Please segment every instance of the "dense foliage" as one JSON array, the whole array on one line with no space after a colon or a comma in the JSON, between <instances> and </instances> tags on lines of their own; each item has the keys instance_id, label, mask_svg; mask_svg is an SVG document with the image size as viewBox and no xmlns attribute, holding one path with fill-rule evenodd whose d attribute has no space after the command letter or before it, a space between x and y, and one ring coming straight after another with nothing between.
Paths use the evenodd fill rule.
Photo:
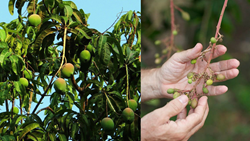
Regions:
<instances>
[{"instance_id":1,"label":"dense foliage","mask_svg":"<svg viewBox=\"0 0 250 141\"><path fill-rule=\"evenodd\" d=\"M39 2L36 0L9 0L9 11L13 16L14 8L18 9L18 18L8 23L0 22L0 84L0 104L6 106L6 112L0 112L0 140L52 140L106 140L109 134L109 139L120 140L140 140L140 106L132 107L128 101L133 98L139 106L140 100L140 59L139 59L141 44L141 27L140 12L130 11L120 17L115 24L112 32L107 31L102 33L95 29L88 28L88 18L91 14L85 14L83 9L78 10L76 5L71 1L53 0L43 0ZM101 124L102 120L108 117L113 120L114 126L105 127ZM42 109L38 106L43 102L45 96L50 98L50 103L47 107ZM123 110L129 107L133 108L132 113L123 114ZM44 112L45 118L43 119L37 115L40 112ZM31 112L31 103L36 105ZM34 14L38 14L35 17L29 17ZM103 130L104 128L111 129L110 131ZM21 104L16 106L17 100ZM74 106L78 110L72 110ZM130 114L130 118L125 116ZM126 117L130 119L128 123Z\"/></svg>"}]
</instances>

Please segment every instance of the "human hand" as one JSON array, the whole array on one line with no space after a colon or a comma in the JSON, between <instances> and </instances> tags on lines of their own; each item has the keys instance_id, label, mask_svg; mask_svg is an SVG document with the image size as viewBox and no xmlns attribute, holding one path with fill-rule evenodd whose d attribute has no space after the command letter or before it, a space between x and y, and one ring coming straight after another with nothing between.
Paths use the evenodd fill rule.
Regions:
<instances>
[{"instance_id":1,"label":"human hand","mask_svg":"<svg viewBox=\"0 0 250 141\"><path fill-rule=\"evenodd\" d=\"M184 90L188 90L192 89L193 85L188 84L187 81L188 81L187 74L190 72L194 72L199 73L203 72L205 67L208 64L205 60L209 58L210 54L211 53L207 53L203 61L201 59L197 59L197 62L194 64L190 64L191 60L197 58L200 54L202 50L202 46L199 42L194 48L174 54L168 61L163 64L161 68L156 71L156 76L158 80L158 84L160 91L161 96L166 97L172 97L172 95L168 94L167 91L168 88L177 88ZM234 59L229 59L231 60L220 61L215 63L211 63L210 66L213 71L217 74L223 74L225 77L224 81L235 77L238 75L239 71L237 68L240 64L238 60ZM225 86L209 86L207 87L209 91L208 95L219 95L224 93L229 89ZM212 58L213 59L224 54L226 54L225 53L227 49L225 46L221 45L217 45L214 51ZM201 94L202 90L203 84L199 84L197 87L197 92Z\"/></svg>"},{"instance_id":2,"label":"human hand","mask_svg":"<svg viewBox=\"0 0 250 141\"><path fill-rule=\"evenodd\" d=\"M148 141L146 140L152 141L156 140L167 141L185 141L187 140L196 132L203 126L209 110L207 102L207 98L206 96L202 96L199 100L198 102L198 106L194 109L190 109L190 110L187 117L187 113L186 106L188 102L188 98L186 95L182 95L177 98L171 101L163 107L155 110L152 112L144 116L141 120L141 137L142 141ZM171 121L170 118L176 115L177 115L177 120L175 121Z\"/></svg>"}]
</instances>

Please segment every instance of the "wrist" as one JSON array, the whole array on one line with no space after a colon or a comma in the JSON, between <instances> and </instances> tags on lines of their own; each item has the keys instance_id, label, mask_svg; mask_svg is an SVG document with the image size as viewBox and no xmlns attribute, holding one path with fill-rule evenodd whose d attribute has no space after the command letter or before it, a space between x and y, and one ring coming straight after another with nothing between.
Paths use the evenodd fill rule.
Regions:
<instances>
[{"instance_id":1,"label":"wrist","mask_svg":"<svg viewBox=\"0 0 250 141\"><path fill-rule=\"evenodd\" d=\"M142 70L141 73L141 89L142 97L142 101L145 101L156 98L161 98L161 92L160 88L158 72L159 70L157 67L156 69Z\"/></svg>"}]
</instances>

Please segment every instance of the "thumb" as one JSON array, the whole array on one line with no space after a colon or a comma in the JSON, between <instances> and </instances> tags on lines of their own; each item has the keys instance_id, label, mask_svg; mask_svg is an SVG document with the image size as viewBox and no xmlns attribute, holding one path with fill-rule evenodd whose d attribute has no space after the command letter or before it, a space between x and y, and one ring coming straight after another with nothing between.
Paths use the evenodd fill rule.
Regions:
<instances>
[{"instance_id":1,"label":"thumb","mask_svg":"<svg viewBox=\"0 0 250 141\"><path fill-rule=\"evenodd\" d=\"M182 63L186 63L192 60L193 59L197 58L200 54L202 50L203 46L201 45L203 44L197 43L194 48L186 50L187 51L184 51L177 53L174 55L173 56L174 59L178 62Z\"/></svg>"},{"instance_id":2,"label":"thumb","mask_svg":"<svg viewBox=\"0 0 250 141\"><path fill-rule=\"evenodd\" d=\"M172 117L180 113L186 106L188 102L188 98L186 95L182 95L178 97L179 98L174 99L168 103L163 107L161 108L159 112L163 115L161 117L165 119L161 121L165 122L164 123L170 119Z\"/></svg>"}]
</instances>

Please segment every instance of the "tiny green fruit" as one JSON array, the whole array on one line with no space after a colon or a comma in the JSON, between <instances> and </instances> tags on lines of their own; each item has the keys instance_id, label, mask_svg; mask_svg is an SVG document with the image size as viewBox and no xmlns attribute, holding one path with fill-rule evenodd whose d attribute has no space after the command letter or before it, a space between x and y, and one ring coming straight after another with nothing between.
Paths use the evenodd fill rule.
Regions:
<instances>
[{"instance_id":1,"label":"tiny green fruit","mask_svg":"<svg viewBox=\"0 0 250 141\"><path fill-rule=\"evenodd\" d=\"M179 92L175 92L173 95L174 100L175 99L180 96L180 93Z\"/></svg>"},{"instance_id":2,"label":"tiny green fruit","mask_svg":"<svg viewBox=\"0 0 250 141\"><path fill-rule=\"evenodd\" d=\"M188 80L189 79L193 78L194 74L193 72L189 72L187 75Z\"/></svg>"},{"instance_id":3,"label":"tiny green fruit","mask_svg":"<svg viewBox=\"0 0 250 141\"><path fill-rule=\"evenodd\" d=\"M61 72L64 77L69 78L74 74L74 65L70 63L67 63L62 67Z\"/></svg>"},{"instance_id":4,"label":"tiny green fruit","mask_svg":"<svg viewBox=\"0 0 250 141\"><path fill-rule=\"evenodd\" d=\"M192 83L192 79L188 79L188 83L191 84Z\"/></svg>"},{"instance_id":5,"label":"tiny green fruit","mask_svg":"<svg viewBox=\"0 0 250 141\"><path fill-rule=\"evenodd\" d=\"M195 64L197 61L198 60L195 59L191 60L191 64Z\"/></svg>"},{"instance_id":6,"label":"tiny green fruit","mask_svg":"<svg viewBox=\"0 0 250 141\"><path fill-rule=\"evenodd\" d=\"M212 85L213 84L213 80L209 79L206 81L207 86L208 85Z\"/></svg>"},{"instance_id":7,"label":"tiny green fruit","mask_svg":"<svg viewBox=\"0 0 250 141\"><path fill-rule=\"evenodd\" d=\"M29 83L27 79L25 78L20 78L19 80L21 84L25 87L27 87Z\"/></svg>"},{"instance_id":8,"label":"tiny green fruit","mask_svg":"<svg viewBox=\"0 0 250 141\"><path fill-rule=\"evenodd\" d=\"M217 74L216 79L219 80L224 80L225 78L226 77L222 74Z\"/></svg>"},{"instance_id":9,"label":"tiny green fruit","mask_svg":"<svg viewBox=\"0 0 250 141\"><path fill-rule=\"evenodd\" d=\"M19 113L19 109L17 107L13 107L13 112L14 114L18 114Z\"/></svg>"},{"instance_id":10,"label":"tiny green fruit","mask_svg":"<svg viewBox=\"0 0 250 141\"><path fill-rule=\"evenodd\" d=\"M137 103L134 99L130 99L129 101L128 99L128 107L132 109L134 111L135 111L137 107Z\"/></svg>"},{"instance_id":11,"label":"tiny green fruit","mask_svg":"<svg viewBox=\"0 0 250 141\"><path fill-rule=\"evenodd\" d=\"M29 80L33 78L33 76L32 71L28 70L24 70L23 73L24 73L24 77Z\"/></svg>"},{"instance_id":12,"label":"tiny green fruit","mask_svg":"<svg viewBox=\"0 0 250 141\"><path fill-rule=\"evenodd\" d=\"M29 16L28 20L30 24L34 26L38 26L41 22L41 17L37 14L33 14Z\"/></svg>"},{"instance_id":13,"label":"tiny green fruit","mask_svg":"<svg viewBox=\"0 0 250 141\"><path fill-rule=\"evenodd\" d=\"M181 11L182 18L187 21L191 20L190 19L190 17L189 13L185 12L186 11Z\"/></svg>"},{"instance_id":14,"label":"tiny green fruit","mask_svg":"<svg viewBox=\"0 0 250 141\"><path fill-rule=\"evenodd\" d=\"M60 78L58 78L54 83L54 87L56 91L62 93L60 92L64 93L66 90L66 81L64 79Z\"/></svg>"},{"instance_id":15,"label":"tiny green fruit","mask_svg":"<svg viewBox=\"0 0 250 141\"><path fill-rule=\"evenodd\" d=\"M158 54L157 52L155 55L155 58L159 58L160 56L159 52Z\"/></svg>"},{"instance_id":16,"label":"tiny green fruit","mask_svg":"<svg viewBox=\"0 0 250 141\"><path fill-rule=\"evenodd\" d=\"M173 88L169 88L167 91L168 94L173 94L174 93L174 89Z\"/></svg>"},{"instance_id":17,"label":"tiny green fruit","mask_svg":"<svg viewBox=\"0 0 250 141\"><path fill-rule=\"evenodd\" d=\"M168 50L167 49L163 49L162 52L162 54L167 54Z\"/></svg>"},{"instance_id":18,"label":"tiny green fruit","mask_svg":"<svg viewBox=\"0 0 250 141\"><path fill-rule=\"evenodd\" d=\"M193 109L197 107L198 103L197 99L195 98L191 100L191 106Z\"/></svg>"},{"instance_id":19,"label":"tiny green fruit","mask_svg":"<svg viewBox=\"0 0 250 141\"><path fill-rule=\"evenodd\" d=\"M203 92L206 94L209 92L207 88L205 87L203 87Z\"/></svg>"},{"instance_id":20,"label":"tiny green fruit","mask_svg":"<svg viewBox=\"0 0 250 141\"><path fill-rule=\"evenodd\" d=\"M160 40L156 40L155 43L155 45L160 45L161 43L161 41Z\"/></svg>"},{"instance_id":21,"label":"tiny green fruit","mask_svg":"<svg viewBox=\"0 0 250 141\"><path fill-rule=\"evenodd\" d=\"M216 43L217 41L215 37L211 37L210 42L212 43Z\"/></svg>"},{"instance_id":22,"label":"tiny green fruit","mask_svg":"<svg viewBox=\"0 0 250 141\"><path fill-rule=\"evenodd\" d=\"M179 34L178 33L177 30L173 30L172 34L175 35Z\"/></svg>"},{"instance_id":23,"label":"tiny green fruit","mask_svg":"<svg viewBox=\"0 0 250 141\"><path fill-rule=\"evenodd\" d=\"M89 51L87 50L83 50L80 54L80 60L82 63L86 63L86 62L90 61L91 55Z\"/></svg>"},{"instance_id":24,"label":"tiny green fruit","mask_svg":"<svg viewBox=\"0 0 250 141\"><path fill-rule=\"evenodd\" d=\"M125 108L122 113L122 117L125 122L130 124L131 123L134 121L134 113L132 109L130 108Z\"/></svg>"},{"instance_id":25,"label":"tiny green fruit","mask_svg":"<svg viewBox=\"0 0 250 141\"><path fill-rule=\"evenodd\" d=\"M114 128L114 123L112 119L107 117L105 118L103 118L101 122L101 127L102 125L103 130L108 132L113 130Z\"/></svg>"},{"instance_id":26,"label":"tiny green fruit","mask_svg":"<svg viewBox=\"0 0 250 141\"><path fill-rule=\"evenodd\" d=\"M191 105L192 102L189 98L188 105Z\"/></svg>"},{"instance_id":27,"label":"tiny green fruit","mask_svg":"<svg viewBox=\"0 0 250 141\"><path fill-rule=\"evenodd\" d=\"M161 62L161 58L156 58L155 60L155 64L160 64Z\"/></svg>"}]
</instances>

